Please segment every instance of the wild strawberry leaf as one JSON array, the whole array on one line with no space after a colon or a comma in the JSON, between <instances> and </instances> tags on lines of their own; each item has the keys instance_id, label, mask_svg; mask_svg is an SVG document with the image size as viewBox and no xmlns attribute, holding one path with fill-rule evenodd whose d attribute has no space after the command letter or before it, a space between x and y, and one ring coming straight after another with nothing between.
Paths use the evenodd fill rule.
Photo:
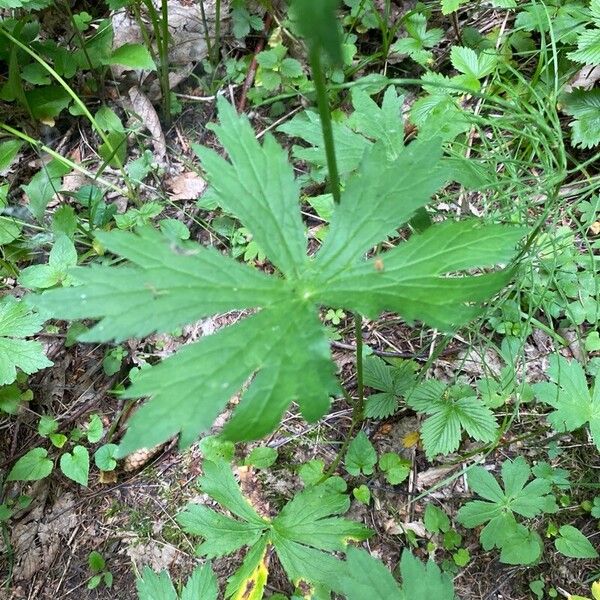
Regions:
<instances>
[{"instance_id":1,"label":"wild strawberry leaf","mask_svg":"<svg viewBox=\"0 0 600 600\"><path fill-rule=\"evenodd\" d=\"M492 442L495 438L498 427L492 411L480 401L468 387L466 391L461 388L448 388L439 382L433 380L416 387L407 399L407 404L417 411L430 415L423 424L421 430L421 436L427 457L431 459L439 454L445 454L456 451L460 444L463 428L473 438L483 442Z\"/></svg>"},{"instance_id":2,"label":"wild strawberry leaf","mask_svg":"<svg viewBox=\"0 0 600 600\"><path fill-rule=\"evenodd\" d=\"M224 432L230 439L245 440L262 436L274 428L291 402L297 402L306 420L315 421L329 409L329 396L339 391L326 333L318 318L319 305L358 310L374 315L383 310L397 310L409 319L420 319L446 330L466 321L481 310L479 305L508 281L509 271L462 277L461 272L508 262L523 231L517 228L479 225L470 222L435 225L375 259L364 261L364 254L412 217L446 178L440 163L441 153L439 141L413 142L391 158L381 142L372 146L355 174L347 181L340 206L335 207L328 237L314 260L308 258L298 198L298 186L284 151L269 137L262 146L256 140L247 120L224 101L219 102L220 125L214 127L228 154L228 161L207 148L198 150L211 185L224 208L239 218L281 273L268 276L191 242L174 243L145 228L136 233L110 232L97 236L108 249L134 263L126 266L102 266L74 270L80 287L47 291L33 301L58 318L97 318L100 322L84 336L86 341L104 341L168 330L211 314L236 309L256 308L261 310L185 348L158 365L141 372L126 397L151 397L134 415L120 447L121 456L141 447L150 447L181 432L180 444L187 445L210 426L232 396L251 381Z\"/></svg>"},{"instance_id":3,"label":"wild strawberry leaf","mask_svg":"<svg viewBox=\"0 0 600 600\"><path fill-rule=\"evenodd\" d=\"M572 130L572 145L578 147L585 148L592 148L600 143L600 89L597 88L589 90L577 89L563 97L564 111L573 117L573 121L569 122Z\"/></svg>"},{"instance_id":4,"label":"wild strawberry leaf","mask_svg":"<svg viewBox=\"0 0 600 600\"><path fill-rule=\"evenodd\" d=\"M367 399L365 405L365 417L384 418L392 414L398 407L398 396L404 395L415 384L415 370L416 366L413 361L397 361L393 366L375 355L365 358L363 378L365 385L381 391L384 393L371 394Z\"/></svg>"},{"instance_id":5,"label":"wild strawberry leaf","mask_svg":"<svg viewBox=\"0 0 600 600\"><path fill-rule=\"evenodd\" d=\"M577 43L577 49L567 55L571 60L588 65L596 65L600 63L600 0L590 0L589 8L591 14L588 22L592 27L578 30Z\"/></svg>"},{"instance_id":6,"label":"wild strawberry leaf","mask_svg":"<svg viewBox=\"0 0 600 600\"><path fill-rule=\"evenodd\" d=\"M575 360L569 361L560 355L556 354L551 356L549 362L548 375L551 381L533 385L534 391L539 399L556 409L548 415L548 419L556 431L573 431L587 424L595 444L600 450L600 376L596 377L593 391L589 390L585 374L580 363Z\"/></svg>"}]
</instances>

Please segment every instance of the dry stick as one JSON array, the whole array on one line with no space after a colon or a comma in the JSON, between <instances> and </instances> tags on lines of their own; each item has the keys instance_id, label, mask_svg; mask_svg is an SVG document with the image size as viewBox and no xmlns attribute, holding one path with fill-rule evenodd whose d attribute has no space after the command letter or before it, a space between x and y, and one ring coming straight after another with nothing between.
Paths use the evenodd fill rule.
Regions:
<instances>
[{"instance_id":1,"label":"dry stick","mask_svg":"<svg viewBox=\"0 0 600 600\"><path fill-rule=\"evenodd\" d=\"M263 36L258 42L243 85L240 100L238 106L238 113L243 113L245 109L247 97L247 94L254 80L258 65L257 60L257 55L262 51L269 32L272 20L271 14L267 13L264 23Z\"/></svg>"},{"instance_id":2,"label":"dry stick","mask_svg":"<svg viewBox=\"0 0 600 600\"><path fill-rule=\"evenodd\" d=\"M457 40L462 46L462 39L457 13L456 11L452 11L451 17L452 23Z\"/></svg>"}]
</instances>

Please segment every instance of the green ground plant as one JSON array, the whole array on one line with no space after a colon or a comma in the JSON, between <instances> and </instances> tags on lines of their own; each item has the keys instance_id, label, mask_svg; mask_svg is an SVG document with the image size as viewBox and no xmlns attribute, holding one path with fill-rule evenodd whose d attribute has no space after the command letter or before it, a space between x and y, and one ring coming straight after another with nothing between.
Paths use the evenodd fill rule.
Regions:
<instances>
[{"instance_id":1,"label":"green ground plant","mask_svg":"<svg viewBox=\"0 0 600 600\"><path fill-rule=\"evenodd\" d=\"M170 117L168 2L110 0L109 10L130 10L141 26L145 42L112 49L112 29L105 8L88 12L48 0L0 0L5 13L0 23L1 102L12 108L0 141L0 175L10 169L25 152L46 152L51 160L18 184L28 207L14 207L15 188L0 181L0 276L33 292L24 300L0 297L0 414L12 419L35 398L27 376L51 365L37 336L61 331L46 319L69 319L65 344L145 339L142 352L119 344L103 349L102 370L106 376L123 376L129 356L139 361L126 388L121 377L114 389L127 403L145 397L118 446L95 413L78 427L63 428L56 415L33 412L35 441L11 463L4 483L37 481L59 473L81 486L89 486L95 471L115 471L120 457L178 436L182 449L192 444L211 427L237 392L242 394L220 436L202 437L198 446L204 457L200 487L219 507L191 504L176 518L184 533L202 538L197 554L210 559L246 552L223 590L226 597L257 600L269 592L269 560L279 561L298 597L323 600L333 593L351 600L455 598L451 578L477 558L476 539L502 563L527 567L525 588L540 599L558 593L542 569L555 559L597 560L595 520L600 518L600 501L587 464L600 448L597 225L599 183L596 165L600 112L598 91L577 81L598 63L599 1L490 2L503 25L479 32L466 2L445 0L393 17L393 2L346 0L340 15L336 1L297 0L281 12L263 2L275 25L265 34L248 99L279 137L257 130L220 94L208 146L192 145L210 188L184 225L160 193L148 195L147 181L165 175L149 150L130 151L137 130L104 94L103 85L111 65L158 71L164 124ZM456 512L434 505L427 489L403 505L425 528L404 530L396 543L439 562L421 562L405 548L396 572L355 544L372 533L359 523L342 518L352 499L378 511L382 493L399 493L416 462L378 448L370 425L387 425L408 415L419 417L409 448L429 464L464 465L438 485L453 483L464 473L469 493ZM351 419L332 461L311 460L296 469L305 489L276 500L271 518L258 514L237 484L228 462L258 470L261 477L290 467L285 453L270 444L239 454L234 442L260 439L276 429L293 402L310 424L327 415L332 400L350 406ZM221 33L205 30L209 59L192 76L211 95L225 85L244 85L253 56L222 50ZM139 599L220 598L215 575L204 562L182 587L146 568L137 581ZM92 129L93 158L84 166L54 150L29 125L59 126L70 121ZM362 333L383 322L406 324L421 350L410 361L366 347ZM180 336L183 326L229 311L241 311L239 320L159 361L165 341L147 341L155 333ZM459 355L449 377L431 374L437 358L457 341L481 355L483 373L461 374ZM232 4L233 34L240 46L269 26L255 7L238 0ZM548 338L549 367L529 385L530 341L540 332ZM332 360L331 339L356 352L349 386ZM10 521L32 498L2 494L0 529L5 541ZM101 555L93 556L89 586L109 586L112 578ZM45 29L44 8L65 15L55 42ZM67 176L83 173L89 182L76 191L60 192ZM198 226L219 241L216 250L195 241ZM288 99L316 105L287 118ZM128 209L118 214L109 192L128 198ZM532 439L541 445L527 460L517 454ZM579 450L565 449L567 434Z\"/></svg>"}]
</instances>

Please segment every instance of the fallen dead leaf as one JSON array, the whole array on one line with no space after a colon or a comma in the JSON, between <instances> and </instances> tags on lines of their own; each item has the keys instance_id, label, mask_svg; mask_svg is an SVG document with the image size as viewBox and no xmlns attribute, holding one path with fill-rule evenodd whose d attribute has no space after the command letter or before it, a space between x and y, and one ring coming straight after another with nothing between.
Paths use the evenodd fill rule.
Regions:
<instances>
[{"instance_id":1,"label":"fallen dead leaf","mask_svg":"<svg viewBox=\"0 0 600 600\"><path fill-rule=\"evenodd\" d=\"M402 439L402 443L405 448L411 448L416 446L420 440L420 436L419 431L411 431L404 435Z\"/></svg>"},{"instance_id":2,"label":"fallen dead leaf","mask_svg":"<svg viewBox=\"0 0 600 600\"><path fill-rule=\"evenodd\" d=\"M171 200L195 200L199 198L206 188L207 184L205 180L196 173L192 171L188 171L180 174L169 179L165 182L167 187L172 193L170 196Z\"/></svg>"},{"instance_id":3,"label":"fallen dead leaf","mask_svg":"<svg viewBox=\"0 0 600 600\"><path fill-rule=\"evenodd\" d=\"M585 90L589 90L593 88L596 82L600 80L600 65L586 65L575 74L575 75L568 83L565 87L565 91L569 92L576 88L580 88Z\"/></svg>"},{"instance_id":4,"label":"fallen dead leaf","mask_svg":"<svg viewBox=\"0 0 600 600\"><path fill-rule=\"evenodd\" d=\"M385 532L389 535L402 535L406 533L406 531L411 531L419 537L427 537L427 532L422 522L418 521L403 523L399 523L392 519L389 519L384 525Z\"/></svg>"},{"instance_id":5,"label":"fallen dead leaf","mask_svg":"<svg viewBox=\"0 0 600 600\"><path fill-rule=\"evenodd\" d=\"M451 472L457 468L457 465L447 465L445 466L434 467L417 474L415 486L418 491L421 491L430 487L439 482Z\"/></svg>"},{"instance_id":6,"label":"fallen dead leaf","mask_svg":"<svg viewBox=\"0 0 600 600\"><path fill-rule=\"evenodd\" d=\"M159 163L164 163L166 156L166 142L158 115L152 104L145 94L137 87L137 86L133 86L129 91L129 96L133 110L139 118L140 122L151 133L154 152L154 156Z\"/></svg>"}]
</instances>

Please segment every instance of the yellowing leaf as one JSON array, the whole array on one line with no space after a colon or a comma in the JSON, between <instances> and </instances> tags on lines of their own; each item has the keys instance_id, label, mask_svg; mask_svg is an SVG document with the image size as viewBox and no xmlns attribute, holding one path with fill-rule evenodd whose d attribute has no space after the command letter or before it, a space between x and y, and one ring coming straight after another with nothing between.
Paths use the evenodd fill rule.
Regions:
<instances>
[{"instance_id":1,"label":"yellowing leaf","mask_svg":"<svg viewBox=\"0 0 600 600\"><path fill-rule=\"evenodd\" d=\"M591 587L592 595L594 599L595 600L600 600L600 580L598 580L593 583Z\"/></svg>"},{"instance_id":2,"label":"yellowing leaf","mask_svg":"<svg viewBox=\"0 0 600 600\"><path fill-rule=\"evenodd\" d=\"M404 448L410 448L414 447L418 444L420 437L419 431L409 431L402 439L402 444Z\"/></svg>"},{"instance_id":3,"label":"yellowing leaf","mask_svg":"<svg viewBox=\"0 0 600 600\"><path fill-rule=\"evenodd\" d=\"M233 600L260 600L263 598L264 590L268 576L268 570L266 554L266 546L260 562L249 577L243 581L237 592L233 598Z\"/></svg>"}]
</instances>

